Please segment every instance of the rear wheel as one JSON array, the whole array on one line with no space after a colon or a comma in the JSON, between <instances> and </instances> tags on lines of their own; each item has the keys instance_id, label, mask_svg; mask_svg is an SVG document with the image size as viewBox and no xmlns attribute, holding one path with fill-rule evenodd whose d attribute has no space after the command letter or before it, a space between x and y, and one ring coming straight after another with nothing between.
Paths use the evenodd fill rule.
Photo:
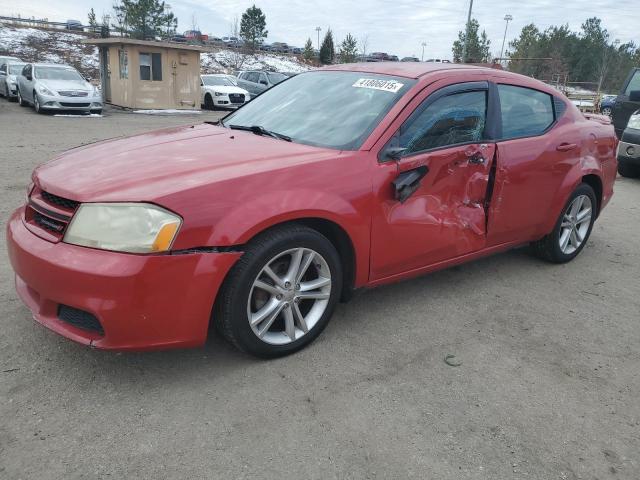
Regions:
<instances>
[{"instance_id":1,"label":"rear wheel","mask_svg":"<svg viewBox=\"0 0 640 480\"><path fill-rule=\"evenodd\" d=\"M25 107L28 105L26 101L23 98L21 94L20 90L18 90L18 102L20 106Z\"/></svg>"},{"instance_id":2,"label":"rear wheel","mask_svg":"<svg viewBox=\"0 0 640 480\"><path fill-rule=\"evenodd\" d=\"M589 238L596 217L597 205L597 199L591 186L583 183L574 191L562 212L552 232L539 241L531 243L533 250L537 256L551 262L558 263L564 263L573 259L581 252Z\"/></svg>"},{"instance_id":3,"label":"rear wheel","mask_svg":"<svg viewBox=\"0 0 640 480\"><path fill-rule=\"evenodd\" d=\"M244 352L263 357L275 357L290 354L311 343L327 325L339 298L342 287L342 270L339 255L329 240L315 230L300 225L291 225L276 228L261 235L252 241L241 258L229 273L219 297L214 315L214 322L226 339Z\"/></svg>"},{"instance_id":4,"label":"rear wheel","mask_svg":"<svg viewBox=\"0 0 640 480\"><path fill-rule=\"evenodd\" d=\"M618 166L618 172L621 176L629 178L637 178L640 174L640 168L635 166L626 164L619 161Z\"/></svg>"}]
</instances>

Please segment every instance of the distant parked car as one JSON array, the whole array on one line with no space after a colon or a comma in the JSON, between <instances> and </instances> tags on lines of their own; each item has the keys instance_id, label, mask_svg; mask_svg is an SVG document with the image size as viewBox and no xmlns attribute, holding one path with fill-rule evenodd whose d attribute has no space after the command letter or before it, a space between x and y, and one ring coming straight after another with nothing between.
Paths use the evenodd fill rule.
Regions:
<instances>
[{"instance_id":1,"label":"distant parked car","mask_svg":"<svg viewBox=\"0 0 640 480\"><path fill-rule=\"evenodd\" d=\"M620 137L627 126L630 116L640 108L640 68L633 68L625 81L613 107L612 112L612 119L616 133Z\"/></svg>"},{"instance_id":2,"label":"distant parked car","mask_svg":"<svg viewBox=\"0 0 640 480\"><path fill-rule=\"evenodd\" d=\"M24 62L10 61L5 63L0 62L0 94L9 100L17 99L17 77L21 72L23 68L26 64Z\"/></svg>"},{"instance_id":3,"label":"distant parked car","mask_svg":"<svg viewBox=\"0 0 640 480\"><path fill-rule=\"evenodd\" d=\"M624 177L640 177L640 109L631 115L626 128L623 132L622 137L618 146L618 153L617 157L618 163L618 173Z\"/></svg>"},{"instance_id":4,"label":"distant parked car","mask_svg":"<svg viewBox=\"0 0 640 480\"><path fill-rule=\"evenodd\" d=\"M600 113L604 115L610 116L612 115L613 107L616 101L617 95L603 95L600 104Z\"/></svg>"},{"instance_id":5,"label":"distant parked car","mask_svg":"<svg viewBox=\"0 0 640 480\"><path fill-rule=\"evenodd\" d=\"M288 78L288 76L282 73L274 72L250 71L243 71L238 74L238 86L248 91L253 96L257 95Z\"/></svg>"},{"instance_id":6,"label":"distant parked car","mask_svg":"<svg viewBox=\"0 0 640 480\"><path fill-rule=\"evenodd\" d=\"M249 92L235 85L228 79L226 75L218 74L211 74L207 75L201 75L201 102L205 109L212 110L216 108L235 109L243 105L251 99Z\"/></svg>"},{"instance_id":7,"label":"distant parked car","mask_svg":"<svg viewBox=\"0 0 640 480\"><path fill-rule=\"evenodd\" d=\"M82 31L85 29L84 28L81 21L77 20L70 19L66 21L66 29L69 30L78 31Z\"/></svg>"},{"instance_id":8,"label":"distant parked car","mask_svg":"<svg viewBox=\"0 0 640 480\"><path fill-rule=\"evenodd\" d=\"M399 61L404 62L419 62L420 60L418 58L414 57L404 57Z\"/></svg>"},{"instance_id":9,"label":"distant parked car","mask_svg":"<svg viewBox=\"0 0 640 480\"><path fill-rule=\"evenodd\" d=\"M58 110L76 110L97 113L102 113L103 103L99 89L85 80L75 68L66 65L45 63L28 63L23 68L21 73L18 77L18 100L21 106L33 105L37 113Z\"/></svg>"},{"instance_id":10,"label":"distant parked car","mask_svg":"<svg viewBox=\"0 0 640 480\"><path fill-rule=\"evenodd\" d=\"M262 43L259 47L259 50L264 51L270 51L272 50L272 46L270 44L266 44Z\"/></svg>"},{"instance_id":11,"label":"distant parked car","mask_svg":"<svg viewBox=\"0 0 640 480\"><path fill-rule=\"evenodd\" d=\"M291 49L291 53L299 55L302 54L303 50L302 48L298 47L292 47Z\"/></svg>"},{"instance_id":12,"label":"distant parked car","mask_svg":"<svg viewBox=\"0 0 640 480\"><path fill-rule=\"evenodd\" d=\"M388 54L383 52L374 52L370 54L368 59L366 61L373 62L387 61L389 58Z\"/></svg>"},{"instance_id":13,"label":"distant parked car","mask_svg":"<svg viewBox=\"0 0 640 480\"><path fill-rule=\"evenodd\" d=\"M394 55L391 55L388 57L388 61L395 61L395 62L399 61L399 60L398 56Z\"/></svg>"},{"instance_id":14,"label":"distant parked car","mask_svg":"<svg viewBox=\"0 0 640 480\"><path fill-rule=\"evenodd\" d=\"M273 43L272 44L272 51L274 51L278 53L288 53L291 51L291 47L289 47L286 43L280 42L275 42Z\"/></svg>"},{"instance_id":15,"label":"distant parked car","mask_svg":"<svg viewBox=\"0 0 640 480\"><path fill-rule=\"evenodd\" d=\"M173 35L170 39L172 42L181 43L186 43L188 40L185 36L180 34L175 34L177 35Z\"/></svg>"}]
</instances>

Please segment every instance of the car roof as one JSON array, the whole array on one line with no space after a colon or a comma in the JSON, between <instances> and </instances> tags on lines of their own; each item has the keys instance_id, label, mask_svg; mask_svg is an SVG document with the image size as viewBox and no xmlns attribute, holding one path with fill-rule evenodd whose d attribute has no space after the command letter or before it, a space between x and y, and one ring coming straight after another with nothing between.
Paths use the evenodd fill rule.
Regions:
<instances>
[{"instance_id":1,"label":"car roof","mask_svg":"<svg viewBox=\"0 0 640 480\"><path fill-rule=\"evenodd\" d=\"M464 64L442 63L412 62L364 62L360 63L342 64L325 67L319 70L348 71L399 76L409 78L417 79L431 73L452 70L458 71L463 70L475 71L484 70L496 72L495 70L485 67L481 67Z\"/></svg>"}]
</instances>

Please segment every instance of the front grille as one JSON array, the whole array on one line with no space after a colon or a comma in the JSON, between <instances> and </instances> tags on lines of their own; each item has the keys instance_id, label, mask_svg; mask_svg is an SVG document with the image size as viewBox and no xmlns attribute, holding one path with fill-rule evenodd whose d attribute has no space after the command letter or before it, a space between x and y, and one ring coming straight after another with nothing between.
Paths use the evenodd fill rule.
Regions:
<instances>
[{"instance_id":1,"label":"front grille","mask_svg":"<svg viewBox=\"0 0 640 480\"><path fill-rule=\"evenodd\" d=\"M60 102L60 105L64 107L89 107L90 103L74 103L64 102Z\"/></svg>"},{"instance_id":2,"label":"front grille","mask_svg":"<svg viewBox=\"0 0 640 480\"><path fill-rule=\"evenodd\" d=\"M36 224L42 228L50 232L60 235L63 231L66 225L65 223L61 222L50 217L48 217L34 210L33 215L33 219Z\"/></svg>"},{"instance_id":3,"label":"front grille","mask_svg":"<svg viewBox=\"0 0 640 480\"><path fill-rule=\"evenodd\" d=\"M50 193L45 191L41 191L41 195L44 200L50 204L58 206L65 209L71 210L75 210L79 204L79 202L61 197Z\"/></svg>"},{"instance_id":4,"label":"front grille","mask_svg":"<svg viewBox=\"0 0 640 480\"><path fill-rule=\"evenodd\" d=\"M229 98L231 103L244 103L245 99L245 95L243 94L229 94Z\"/></svg>"},{"instance_id":5,"label":"front grille","mask_svg":"<svg viewBox=\"0 0 640 480\"><path fill-rule=\"evenodd\" d=\"M88 92L86 91L58 91L59 96L74 97L86 97L88 96Z\"/></svg>"},{"instance_id":6,"label":"front grille","mask_svg":"<svg viewBox=\"0 0 640 480\"><path fill-rule=\"evenodd\" d=\"M58 318L63 321L76 327L86 330L95 332L104 335L104 331L98 319L91 313L72 307L61 304L58 307Z\"/></svg>"}]
</instances>

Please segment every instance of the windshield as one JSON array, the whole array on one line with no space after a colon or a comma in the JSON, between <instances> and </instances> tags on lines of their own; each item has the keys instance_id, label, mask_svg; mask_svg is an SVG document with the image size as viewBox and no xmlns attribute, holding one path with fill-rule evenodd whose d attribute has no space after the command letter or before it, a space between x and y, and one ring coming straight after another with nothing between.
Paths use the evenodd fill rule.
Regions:
<instances>
[{"instance_id":1,"label":"windshield","mask_svg":"<svg viewBox=\"0 0 640 480\"><path fill-rule=\"evenodd\" d=\"M9 74L15 75L19 75L24 67L24 63L20 64L10 64L9 67Z\"/></svg>"},{"instance_id":2,"label":"windshield","mask_svg":"<svg viewBox=\"0 0 640 480\"><path fill-rule=\"evenodd\" d=\"M357 150L374 128L391 108L415 82L414 80L374 74L353 72L313 72L298 75L266 91L234 113L224 119L223 125L228 127L232 125L249 127L256 126L290 137L295 142L311 145L344 150Z\"/></svg>"},{"instance_id":3,"label":"windshield","mask_svg":"<svg viewBox=\"0 0 640 480\"><path fill-rule=\"evenodd\" d=\"M234 85L228 78L224 77L202 77L203 81L204 84L208 86L234 86Z\"/></svg>"},{"instance_id":4,"label":"windshield","mask_svg":"<svg viewBox=\"0 0 640 480\"><path fill-rule=\"evenodd\" d=\"M272 84L276 84L281 82L286 79L290 77L281 73L277 73L269 72L268 75L270 79Z\"/></svg>"},{"instance_id":5,"label":"windshield","mask_svg":"<svg viewBox=\"0 0 640 480\"><path fill-rule=\"evenodd\" d=\"M35 67L35 77L39 79L54 80L74 80L85 81L78 72L72 69L63 67Z\"/></svg>"}]
</instances>

